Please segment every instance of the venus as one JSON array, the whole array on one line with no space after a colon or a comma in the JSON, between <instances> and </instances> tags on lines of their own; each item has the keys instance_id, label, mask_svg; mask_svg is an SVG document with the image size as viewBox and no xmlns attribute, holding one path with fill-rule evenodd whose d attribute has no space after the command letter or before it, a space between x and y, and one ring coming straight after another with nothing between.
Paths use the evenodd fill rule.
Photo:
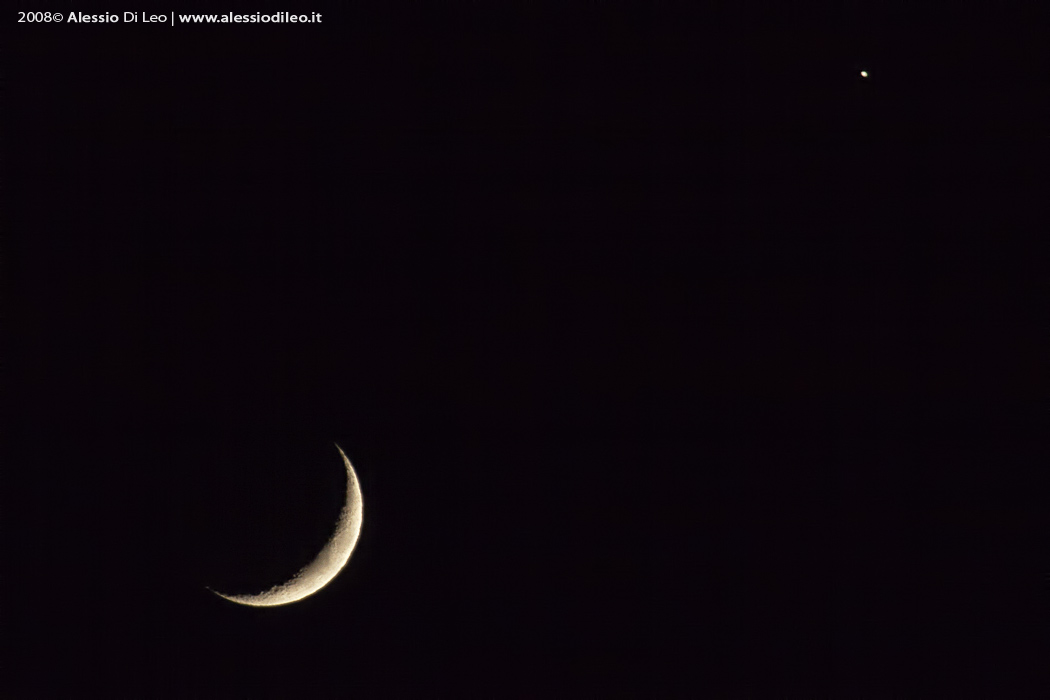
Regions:
<instances>
[{"instance_id":1,"label":"venus","mask_svg":"<svg viewBox=\"0 0 1050 700\"><path fill-rule=\"evenodd\" d=\"M213 591L222 598L239 604L260 607L271 607L297 602L315 593L333 580L348 562L358 540L363 520L363 502L359 483L351 463L340 447L336 445L344 460L347 476L346 500L337 522L334 533L314 560L289 580L261 593L244 595L229 595Z\"/></svg>"}]
</instances>

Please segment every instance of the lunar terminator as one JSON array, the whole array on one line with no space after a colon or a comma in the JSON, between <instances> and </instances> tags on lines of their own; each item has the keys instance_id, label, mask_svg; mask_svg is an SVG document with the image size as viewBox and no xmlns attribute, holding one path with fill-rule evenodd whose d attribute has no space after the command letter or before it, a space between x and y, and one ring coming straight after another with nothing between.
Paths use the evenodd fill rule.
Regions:
<instances>
[{"instance_id":1,"label":"lunar terminator","mask_svg":"<svg viewBox=\"0 0 1050 700\"><path fill-rule=\"evenodd\" d=\"M243 605L259 607L271 607L297 602L315 593L333 580L348 562L358 540L363 520L363 501L359 483L351 463L341 448L335 445L344 459L347 475L347 489L345 503L338 519L334 533L314 560L289 580L270 589L257 594L233 595L212 591L224 599Z\"/></svg>"}]
</instances>

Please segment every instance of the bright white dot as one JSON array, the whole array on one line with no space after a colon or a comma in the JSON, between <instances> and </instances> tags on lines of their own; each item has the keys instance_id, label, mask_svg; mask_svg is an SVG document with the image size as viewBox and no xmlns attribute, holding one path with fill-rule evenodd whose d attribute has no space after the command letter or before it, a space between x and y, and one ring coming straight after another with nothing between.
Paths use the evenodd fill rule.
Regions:
<instances>
[{"instance_id":1,"label":"bright white dot","mask_svg":"<svg viewBox=\"0 0 1050 700\"><path fill-rule=\"evenodd\" d=\"M868 76L868 72L863 70L860 72L861 77L867 78Z\"/></svg>"}]
</instances>

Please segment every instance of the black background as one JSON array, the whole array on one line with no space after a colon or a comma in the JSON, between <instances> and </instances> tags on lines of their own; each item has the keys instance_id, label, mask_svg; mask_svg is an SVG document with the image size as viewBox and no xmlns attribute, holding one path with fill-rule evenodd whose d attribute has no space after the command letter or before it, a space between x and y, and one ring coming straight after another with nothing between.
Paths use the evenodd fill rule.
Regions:
<instances>
[{"instance_id":1,"label":"black background","mask_svg":"<svg viewBox=\"0 0 1050 700\"><path fill-rule=\"evenodd\" d=\"M22 25L6 17L5 321L11 460L7 465L6 668L15 697L576 696L749 697L802 691L810 697L860 697L883 692L1018 697L1034 690L1035 603L1045 594L1045 535L1035 522L1034 470L1047 371L1036 308L1047 278L1027 236L1038 233L1046 146L1034 17L923 17L869 2L805 12L588 3L576 9L460 2L438 10L352 7L305 26ZM340 508L344 481L335 441L353 460L365 495L365 528L349 566L323 591L293 606L262 610L233 606L204 589L251 593L284 580L319 551Z\"/></svg>"}]
</instances>

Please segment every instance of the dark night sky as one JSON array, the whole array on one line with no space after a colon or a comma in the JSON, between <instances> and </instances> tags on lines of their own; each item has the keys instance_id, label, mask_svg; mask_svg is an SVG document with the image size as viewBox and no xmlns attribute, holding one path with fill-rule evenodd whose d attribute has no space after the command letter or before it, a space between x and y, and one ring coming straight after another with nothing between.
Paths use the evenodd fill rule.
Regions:
<instances>
[{"instance_id":1,"label":"dark night sky","mask_svg":"<svg viewBox=\"0 0 1050 700\"><path fill-rule=\"evenodd\" d=\"M9 554L3 614L12 697L435 697L720 697L802 692L813 698L965 688L986 697L1020 697L1031 688L1032 605L1045 593L1045 532L1035 528L1035 467L1047 366L1033 302L1046 293L1045 269L1025 243L1043 221L1033 204L1047 156L1033 18L984 18L964 10L938 22L868 2L801 14L657 9L586 2L587 11L457 2L446 12L350 10L312 26L11 26L4 62L7 232L3 239L9 440L4 492ZM366 501L363 535L347 569L319 594L290 607L258 611L222 602L203 586L245 593L282 581L318 552L341 505L342 473L334 441L354 460Z\"/></svg>"}]
</instances>

